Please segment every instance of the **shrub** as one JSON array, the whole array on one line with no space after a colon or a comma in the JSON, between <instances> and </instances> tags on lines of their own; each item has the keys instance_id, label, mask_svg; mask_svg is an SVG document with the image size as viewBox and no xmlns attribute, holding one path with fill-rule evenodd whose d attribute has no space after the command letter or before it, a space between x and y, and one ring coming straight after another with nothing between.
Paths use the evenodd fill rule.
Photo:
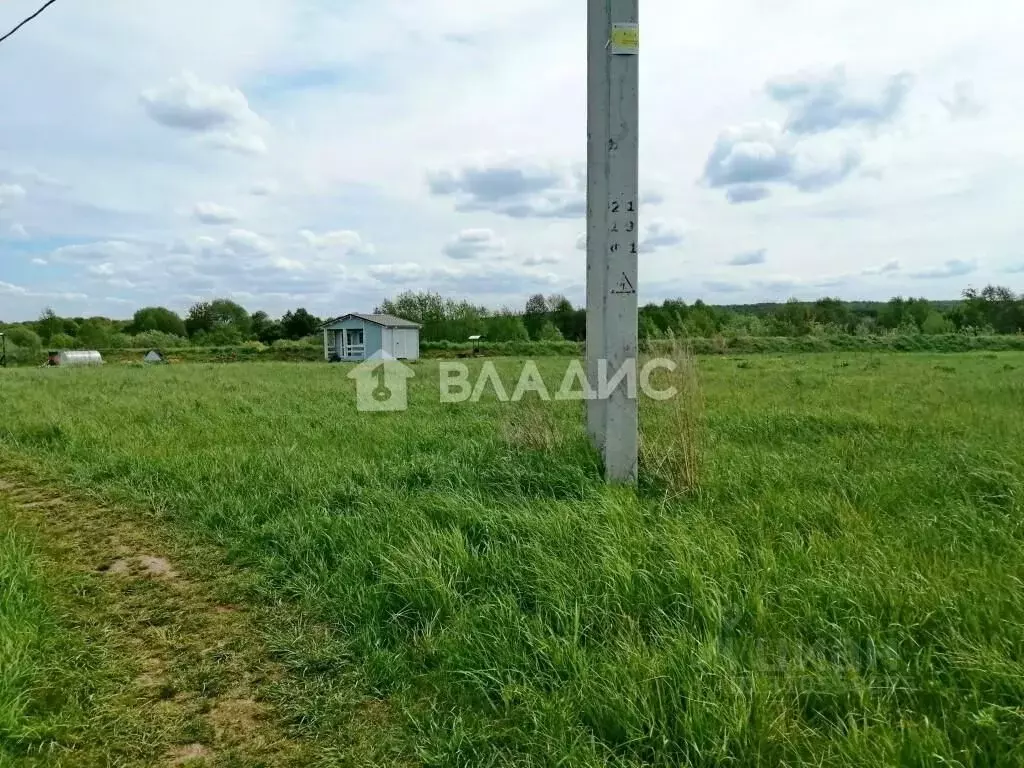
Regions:
<instances>
[{"instance_id":1,"label":"shrub","mask_svg":"<svg viewBox=\"0 0 1024 768\"><path fill-rule=\"evenodd\" d=\"M108 342L108 346L112 349L127 349L132 348L134 339L130 335L122 333L115 333L110 335Z\"/></svg>"},{"instance_id":2,"label":"shrub","mask_svg":"<svg viewBox=\"0 0 1024 768\"><path fill-rule=\"evenodd\" d=\"M159 331L146 331L138 334L131 338L130 347L138 349L144 349L157 348L164 349L181 348L189 346L189 342L187 338L173 334L166 333Z\"/></svg>"},{"instance_id":3,"label":"shrub","mask_svg":"<svg viewBox=\"0 0 1024 768\"><path fill-rule=\"evenodd\" d=\"M40 348L22 347L8 342L6 349L7 360L9 365L23 365L36 364L41 362L43 358L42 352Z\"/></svg>"},{"instance_id":4,"label":"shrub","mask_svg":"<svg viewBox=\"0 0 1024 768\"><path fill-rule=\"evenodd\" d=\"M545 342L560 341L565 340L560 330L548 319L541 327L538 334L538 341Z\"/></svg>"},{"instance_id":5,"label":"shrub","mask_svg":"<svg viewBox=\"0 0 1024 768\"><path fill-rule=\"evenodd\" d=\"M280 339L273 342L271 348L275 350L299 350L307 348L309 345L303 341L299 341L283 339Z\"/></svg>"},{"instance_id":6,"label":"shrub","mask_svg":"<svg viewBox=\"0 0 1024 768\"><path fill-rule=\"evenodd\" d=\"M10 355L11 345L31 351L41 351L42 343L40 336L30 329L24 326L13 326L8 328L4 331L8 341L8 351Z\"/></svg>"},{"instance_id":7,"label":"shrub","mask_svg":"<svg viewBox=\"0 0 1024 768\"><path fill-rule=\"evenodd\" d=\"M76 349L77 345L76 340L72 337L64 333L59 333L52 336L49 341L48 346L53 349L58 350Z\"/></svg>"}]
</instances>

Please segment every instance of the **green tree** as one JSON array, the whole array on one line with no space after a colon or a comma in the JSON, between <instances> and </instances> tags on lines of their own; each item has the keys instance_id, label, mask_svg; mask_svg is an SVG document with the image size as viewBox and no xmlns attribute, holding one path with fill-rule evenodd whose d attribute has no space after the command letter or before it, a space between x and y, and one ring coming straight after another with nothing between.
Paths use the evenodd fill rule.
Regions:
<instances>
[{"instance_id":1,"label":"green tree","mask_svg":"<svg viewBox=\"0 0 1024 768\"><path fill-rule=\"evenodd\" d=\"M110 335L108 339L107 346L112 349L122 349L131 348L134 343L134 338L130 335L120 332L115 332Z\"/></svg>"},{"instance_id":2,"label":"green tree","mask_svg":"<svg viewBox=\"0 0 1024 768\"><path fill-rule=\"evenodd\" d=\"M551 320L545 320L540 329L537 340L546 342L563 341L564 338L559 330Z\"/></svg>"},{"instance_id":3,"label":"green tree","mask_svg":"<svg viewBox=\"0 0 1024 768\"><path fill-rule=\"evenodd\" d=\"M953 322L942 315L940 312L933 310L927 317L921 327L922 334L933 335L945 334L954 332L955 328Z\"/></svg>"},{"instance_id":4,"label":"green tree","mask_svg":"<svg viewBox=\"0 0 1024 768\"><path fill-rule=\"evenodd\" d=\"M794 298L792 298L779 308L774 315L779 327L780 335L789 336L805 336L809 334L811 329L810 325L813 318L809 306Z\"/></svg>"},{"instance_id":5,"label":"green tree","mask_svg":"<svg viewBox=\"0 0 1024 768\"><path fill-rule=\"evenodd\" d=\"M931 303L927 299L921 298L916 299L908 299L905 305L906 314L918 329L922 329L924 323L933 310Z\"/></svg>"},{"instance_id":6,"label":"green tree","mask_svg":"<svg viewBox=\"0 0 1024 768\"><path fill-rule=\"evenodd\" d=\"M9 343L15 346L34 352L41 350L43 342L40 336L35 332L29 328L23 325L16 325L8 328L5 332Z\"/></svg>"},{"instance_id":7,"label":"green tree","mask_svg":"<svg viewBox=\"0 0 1024 768\"><path fill-rule=\"evenodd\" d=\"M320 319L312 315L304 308L300 308L292 312L286 312L281 321L284 332L284 337L293 340L298 340L315 334L321 323Z\"/></svg>"},{"instance_id":8,"label":"green tree","mask_svg":"<svg viewBox=\"0 0 1024 768\"><path fill-rule=\"evenodd\" d=\"M127 331L132 334L138 334L150 331L155 331L176 336L187 336L186 324L178 314L169 309L162 307L146 307L135 312Z\"/></svg>"},{"instance_id":9,"label":"green tree","mask_svg":"<svg viewBox=\"0 0 1024 768\"><path fill-rule=\"evenodd\" d=\"M208 335L219 330L216 338L220 340L231 339L243 340L249 337L252 323L250 315L242 306L231 300L222 298L207 302L198 302L191 307L185 323L190 338L201 331ZM208 337L206 342L219 344L228 343L224 341L211 342Z\"/></svg>"},{"instance_id":10,"label":"green tree","mask_svg":"<svg viewBox=\"0 0 1024 768\"><path fill-rule=\"evenodd\" d=\"M546 298L541 294L535 294L528 299L525 308L523 319L531 339L537 340L541 338L541 333L548 320L548 303Z\"/></svg>"},{"instance_id":11,"label":"green tree","mask_svg":"<svg viewBox=\"0 0 1024 768\"><path fill-rule=\"evenodd\" d=\"M889 300L879 311L877 321L879 327L886 330L894 330L904 325L907 317L907 303L900 295Z\"/></svg>"},{"instance_id":12,"label":"green tree","mask_svg":"<svg viewBox=\"0 0 1024 768\"><path fill-rule=\"evenodd\" d=\"M37 332L44 342L49 343L50 339L64 331L64 324L62 319L56 314L52 308L48 307L43 310L37 323Z\"/></svg>"},{"instance_id":13,"label":"green tree","mask_svg":"<svg viewBox=\"0 0 1024 768\"><path fill-rule=\"evenodd\" d=\"M698 299L687 313L681 328L684 335L692 337L710 337L715 334L718 329L714 309L706 305Z\"/></svg>"},{"instance_id":14,"label":"green tree","mask_svg":"<svg viewBox=\"0 0 1024 768\"><path fill-rule=\"evenodd\" d=\"M379 313L391 314L421 324L445 319L445 301L439 294L428 292L417 292L407 291L392 299L386 300L375 310Z\"/></svg>"},{"instance_id":15,"label":"green tree","mask_svg":"<svg viewBox=\"0 0 1024 768\"><path fill-rule=\"evenodd\" d=\"M639 323L639 336L641 340L650 340L660 338L661 334L657 325L649 315L640 316Z\"/></svg>"},{"instance_id":16,"label":"green tree","mask_svg":"<svg viewBox=\"0 0 1024 768\"><path fill-rule=\"evenodd\" d=\"M857 319L846 303L837 298L823 298L815 302L811 311L814 321L826 326L830 326L837 331L849 333L856 327Z\"/></svg>"},{"instance_id":17,"label":"green tree","mask_svg":"<svg viewBox=\"0 0 1024 768\"><path fill-rule=\"evenodd\" d=\"M219 347L226 346L234 346L239 344L244 340L239 328L228 324L215 326L212 330L205 334L205 338L204 343L209 346Z\"/></svg>"},{"instance_id":18,"label":"green tree","mask_svg":"<svg viewBox=\"0 0 1024 768\"><path fill-rule=\"evenodd\" d=\"M548 308L550 318L566 340L584 341L586 332L586 310L575 308L571 302L563 295L548 296Z\"/></svg>"},{"instance_id":19,"label":"green tree","mask_svg":"<svg viewBox=\"0 0 1024 768\"><path fill-rule=\"evenodd\" d=\"M100 318L90 318L83 321L79 326L77 337L78 341L83 347L87 347L91 349L102 349L107 347L110 334L113 332L108 322Z\"/></svg>"},{"instance_id":20,"label":"green tree","mask_svg":"<svg viewBox=\"0 0 1024 768\"><path fill-rule=\"evenodd\" d=\"M990 326L996 333L1007 334L1016 333L1024 329L1024 297L1019 298L1008 288L1001 286L988 285L979 293L971 291L965 292L965 299L974 305L975 313L983 318L984 325Z\"/></svg>"},{"instance_id":21,"label":"green tree","mask_svg":"<svg viewBox=\"0 0 1024 768\"><path fill-rule=\"evenodd\" d=\"M508 312L502 312L486 319L484 334L488 340L499 342L518 342L529 341L529 334L521 316Z\"/></svg>"},{"instance_id":22,"label":"green tree","mask_svg":"<svg viewBox=\"0 0 1024 768\"><path fill-rule=\"evenodd\" d=\"M251 329L251 320L250 315L244 307L229 299L222 298L211 301L211 307L215 321L215 328L229 327L235 330L243 339L249 336Z\"/></svg>"},{"instance_id":23,"label":"green tree","mask_svg":"<svg viewBox=\"0 0 1024 768\"><path fill-rule=\"evenodd\" d=\"M285 338L285 330L280 321L274 320L264 311L256 311L251 316L251 332L253 336L263 344L270 345L279 340Z\"/></svg>"},{"instance_id":24,"label":"green tree","mask_svg":"<svg viewBox=\"0 0 1024 768\"><path fill-rule=\"evenodd\" d=\"M210 332L214 326L214 318L211 303L206 301L193 304L190 308L185 323L189 337L195 337L201 333L204 335Z\"/></svg>"},{"instance_id":25,"label":"green tree","mask_svg":"<svg viewBox=\"0 0 1024 768\"><path fill-rule=\"evenodd\" d=\"M74 349L77 347L75 338L65 333L59 333L50 337L48 341L49 346L57 350L63 350Z\"/></svg>"}]
</instances>

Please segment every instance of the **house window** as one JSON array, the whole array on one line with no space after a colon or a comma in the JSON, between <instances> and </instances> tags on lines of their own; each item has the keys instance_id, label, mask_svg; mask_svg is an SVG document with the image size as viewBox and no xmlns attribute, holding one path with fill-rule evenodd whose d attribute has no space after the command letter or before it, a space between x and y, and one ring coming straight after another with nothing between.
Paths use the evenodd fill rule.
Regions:
<instances>
[{"instance_id":1,"label":"house window","mask_svg":"<svg viewBox=\"0 0 1024 768\"><path fill-rule=\"evenodd\" d=\"M346 346L362 346L364 343L364 338L363 329L346 329Z\"/></svg>"}]
</instances>

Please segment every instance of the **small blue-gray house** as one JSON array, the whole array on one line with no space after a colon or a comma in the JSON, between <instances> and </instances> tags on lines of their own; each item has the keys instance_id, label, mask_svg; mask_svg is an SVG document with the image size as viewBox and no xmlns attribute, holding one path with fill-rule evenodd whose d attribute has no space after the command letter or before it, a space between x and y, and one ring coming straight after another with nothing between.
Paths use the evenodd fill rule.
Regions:
<instances>
[{"instance_id":1,"label":"small blue-gray house","mask_svg":"<svg viewBox=\"0 0 1024 768\"><path fill-rule=\"evenodd\" d=\"M382 352L396 359L417 360L420 356L420 324L388 314L373 314L351 313L325 323L322 327L324 334L324 354L326 360L358 361L367 359Z\"/></svg>"}]
</instances>

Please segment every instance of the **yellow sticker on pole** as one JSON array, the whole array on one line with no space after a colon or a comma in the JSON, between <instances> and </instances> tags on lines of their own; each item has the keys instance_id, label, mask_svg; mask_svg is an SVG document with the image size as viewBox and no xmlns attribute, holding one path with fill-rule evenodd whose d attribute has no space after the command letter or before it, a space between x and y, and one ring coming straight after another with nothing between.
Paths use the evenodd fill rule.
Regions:
<instances>
[{"instance_id":1,"label":"yellow sticker on pole","mask_svg":"<svg viewBox=\"0 0 1024 768\"><path fill-rule=\"evenodd\" d=\"M636 23L613 23L611 42L611 53L614 55L637 55L639 52L639 25Z\"/></svg>"}]
</instances>

